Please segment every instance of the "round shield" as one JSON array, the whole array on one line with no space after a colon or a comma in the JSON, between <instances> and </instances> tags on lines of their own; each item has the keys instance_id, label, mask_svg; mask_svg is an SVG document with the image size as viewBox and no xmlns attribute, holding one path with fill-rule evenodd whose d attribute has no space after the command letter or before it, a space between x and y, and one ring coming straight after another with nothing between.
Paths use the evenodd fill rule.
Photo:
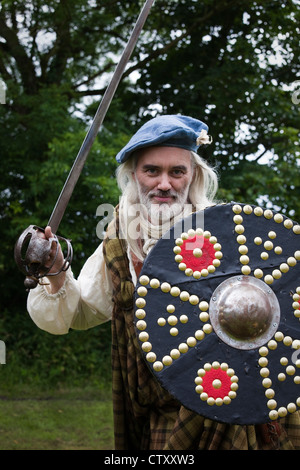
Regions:
<instances>
[{"instance_id":1,"label":"round shield","mask_svg":"<svg viewBox=\"0 0 300 470\"><path fill-rule=\"evenodd\" d=\"M246 204L231 203L214 206L192 214L176 224L159 240L146 259L136 287L135 304L135 324L141 350L147 364L160 384L187 408L205 417L222 422L236 424L258 424L281 418L300 409L300 225L282 215L260 207Z\"/></svg>"}]
</instances>

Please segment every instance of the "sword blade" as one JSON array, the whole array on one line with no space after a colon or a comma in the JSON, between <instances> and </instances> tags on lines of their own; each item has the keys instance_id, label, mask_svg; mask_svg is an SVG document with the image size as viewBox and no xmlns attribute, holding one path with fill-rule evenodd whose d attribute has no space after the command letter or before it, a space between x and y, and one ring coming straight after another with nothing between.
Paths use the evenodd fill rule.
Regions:
<instances>
[{"instance_id":1,"label":"sword blade","mask_svg":"<svg viewBox=\"0 0 300 470\"><path fill-rule=\"evenodd\" d=\"M129 40L124 50L120 60L117 66L110 82L100 103L93 120L71 169L61 192L48 222L51 227L53 233L56 233L64 214L75 187L83 168L91 148L102 124L106 114L122 76L139 37L142 29L152 6L155 0L147 0L142 9L135 25Z\"/></svg>"}]
</instances>

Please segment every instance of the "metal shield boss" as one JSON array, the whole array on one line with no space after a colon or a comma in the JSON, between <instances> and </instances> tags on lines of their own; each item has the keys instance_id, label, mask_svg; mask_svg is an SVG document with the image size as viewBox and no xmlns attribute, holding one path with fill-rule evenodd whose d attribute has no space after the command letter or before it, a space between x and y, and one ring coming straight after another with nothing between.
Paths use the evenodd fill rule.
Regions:
<instances>
[{"instance_id":1,"label":"metal shield boss","mask_svg":"<svg viewBox=\"0 0 300 470\"><path fill-rule=\"evenodd\" d=\"M184 406L200 415L222 422L236 424L257 424L279 419L300 409L300 225L279 213L254 205L231 203L217 205L192 214L179 222L160 239L147 257L137 283L135 295L135 324L140 347L146 362L160 384Z\"/></svg>"}]
</instances>

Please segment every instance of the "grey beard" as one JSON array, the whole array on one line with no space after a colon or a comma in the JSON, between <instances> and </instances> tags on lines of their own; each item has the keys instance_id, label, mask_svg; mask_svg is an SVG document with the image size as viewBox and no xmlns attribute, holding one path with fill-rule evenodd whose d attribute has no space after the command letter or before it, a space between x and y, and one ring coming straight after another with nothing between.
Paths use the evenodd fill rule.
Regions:
<instances>
[{"instance_id":1,"label":"grey beard","mask_svg":"<svg viewBox=\"0 0 300 470\"><path fill-rule=\"evenodd\" d=\"M137 181L137 186L140 203L144 212L144 217L148 219L153 226L161 225L172 220L182 213L184 206L187 202L189 187L185 188L185 190L180 193L176 193L173 191L151 191L147 194L144 193L138 182ZM171 204L166 203L158 204L159 203L152 204L152 198L154 195L159 196L171 196L175 198L175 202Z\"/></svg>"},{"instance_id":2,"label":"grey beard","mask_svg":"<svg viewBox=\"0 0 300 470\"><path fill-rule=\"evenodd\" d=\"M140 221L143 241L144 239L143 251L147 255L156 243L175 223L178 220L185 216L184 211L187 200L188 192L189 188L188 187L180 193L171 192L153 191L145 194L139 184L137 184L138 193L141 207ZM165 203L159 204L153 204L151 201L151 195L168 196L173 196L176 198L174 203L170 204ZM190 213L190 204L188 208Z\"/></svg>"}]
</instances>

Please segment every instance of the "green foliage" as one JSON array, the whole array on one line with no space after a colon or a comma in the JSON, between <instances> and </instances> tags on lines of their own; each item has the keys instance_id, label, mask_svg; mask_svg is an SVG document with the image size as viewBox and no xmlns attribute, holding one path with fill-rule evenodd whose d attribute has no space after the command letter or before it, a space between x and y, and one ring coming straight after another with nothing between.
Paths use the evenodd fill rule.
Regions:
<instances>
[{"instance_id":1,"label":"green foliage","mask_svg":"<svg viewBox=\"0 0 300 470\"><path fill-rule=\"evenodd\" d=\"M163 0L156 3L156 8L161 11L160 19L153 14L149 20L153 33L147 44L143 44L143 53L148 57L143 63L143 70L130 94L126 91L124 98L132 115L137 108L145 111L137 121L142 122L149 115L151 108L167 113L180 112L198 117L208 123L215 143L203 152L205 157L218 166L220 177L220 198L228 197L245 202L255 203L262 200L270 206L299 220L300 216L299 159L299 104L293 103L291 89L299 74L299 9L294 1L277 2L273 1L256 2L232 1L176 2ZM251 169L251 186L246 172Z\"/></svg>"},{"instance_id":2,"label":"green foliage","mask_svg":"<svg viewBox=\"0 0 300 470\"><path fill-rule=\"evenodd\" d=\"M110 345L110 322L87 331L79 331L71 330L68 335L54 336L38 329L36 327L25 312L20 316L20 312L4 311L0 322L1 340L5 342L6 348L6 364L1 366L1 373L0 394L4 394L12 388L25 389L31 388L41 390L49 388L58 388L66 385L83 386L87 384L99 387L100 382L110 384L111 372Z\"/></svg>"},{"instance_id":3,"label":"green foliage","mask_svg":"<svg viewBox=\"0 0 300 470\"><path fill-rule=\"evenodd\" d=\"M74 250L73 270L77 276L84 262L98 245L96 209L102 202L117 204L119 194L114 177L116 166L115 155L144 121L157 113L181 113L195 116L208 123L215 143L202 151L203 156L218 169L220 180L219 199L265 204L300 221L299 158L299 104L292 101L292 92L299 77L299 9L296 0L274 1L214 0L194 1L156 0L78 183L59 229L60 234L72 239ZM0 149L2 169L0 176L0 215L1 249L0 258L1 294L0 339L6 340L11 368L21 367L20 378L29 371L53 382L62 380L67 371L71 376L87 374L106 366L110 335L107 327L56 338L36 329L26 313L26 293L23 288L23 275L17 272L13 257L13 245L23 230L31 224L45 226L109 80L144 2L140 1L57 0L39 1L2 0L0 10L0 76L7 86L6 105L0 105Z\"/></svg>"}]
</instances>

